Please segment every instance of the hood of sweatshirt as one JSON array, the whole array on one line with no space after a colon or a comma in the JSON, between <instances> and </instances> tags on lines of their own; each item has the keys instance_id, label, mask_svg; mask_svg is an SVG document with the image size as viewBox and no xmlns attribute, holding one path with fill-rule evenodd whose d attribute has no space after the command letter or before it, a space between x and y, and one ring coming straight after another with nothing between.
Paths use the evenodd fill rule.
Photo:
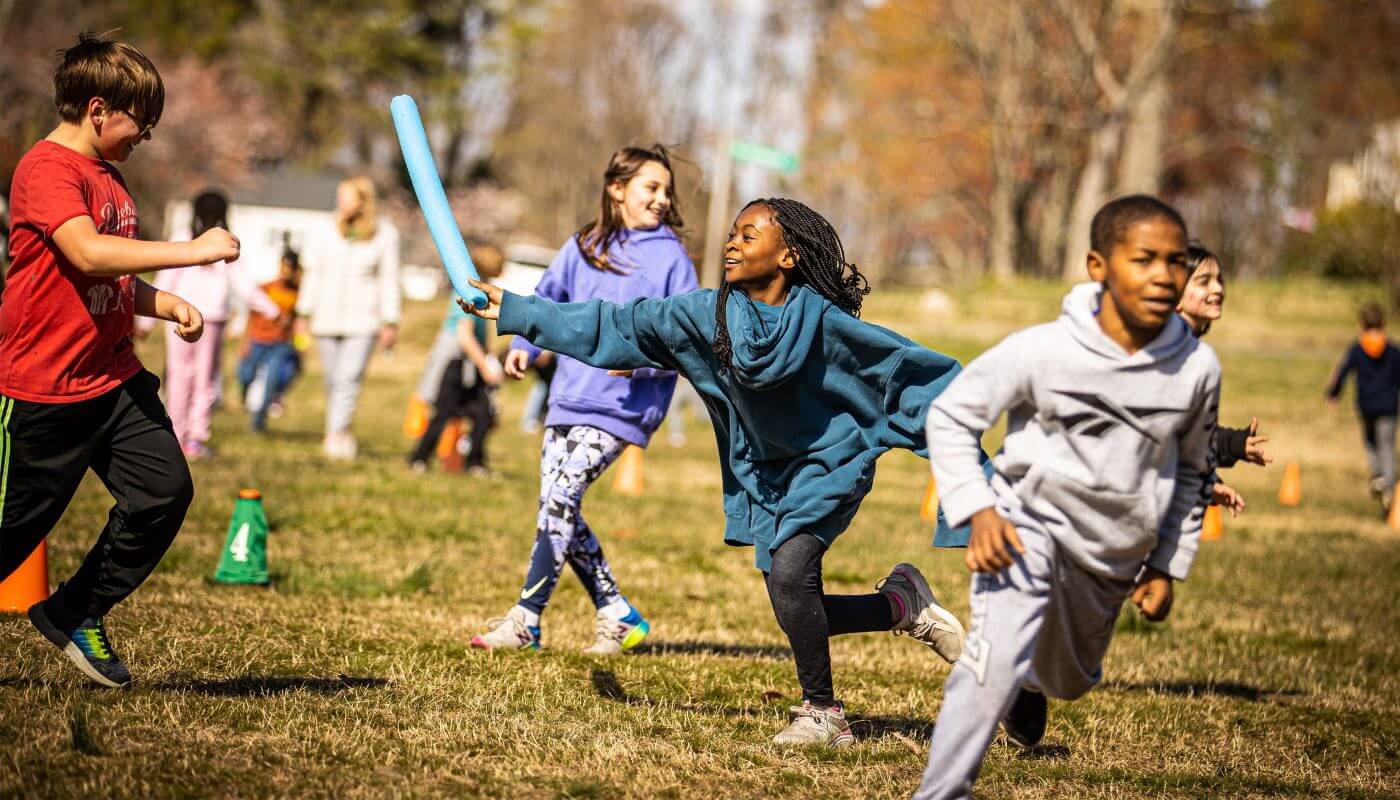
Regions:
<instances>
[{"instance_id":1,"label":"hood of sweatshirt","mask_svg":"<svg viewBox=\"0 0 1400 800\"><path fill-rule=\"evenodd\" d=\"M733 355L732 364L735 380L750 389L765 390L781 386L797 374L806 360L820 329L821 320L830 302L804 284L792 288L783 306L771 306L751 300L741 292L731 292L726 311Z\"/></svg>"},{"instance_id":2,"label":"hood of sweatshirt","mask_svg":"<svg viewBox=\"0 0 1400 800\"><path fill-rule=\"evenodd\" d=\"M1098 322L1104 288L1100 282L1087 282L1074 286L1063 299L1061 321L1067 323L1073 338L1086 349L1107 358L1121 362L1124 367L1146 366L1175 358L1184 350L1197 345L1189 327L1179 315L1172 314L1157 337L1132 355L1105 334Z\"/></svg>"}]
</instances>

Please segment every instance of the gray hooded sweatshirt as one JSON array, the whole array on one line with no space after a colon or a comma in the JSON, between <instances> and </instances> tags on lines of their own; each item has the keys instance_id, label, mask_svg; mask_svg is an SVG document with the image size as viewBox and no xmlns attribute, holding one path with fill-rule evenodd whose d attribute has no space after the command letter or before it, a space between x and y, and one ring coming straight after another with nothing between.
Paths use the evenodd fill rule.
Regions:
<instances>
[{"instance_id":1,"label":"gray hooded sweatshirt","mask_svg":"<svg viewBox=\"0 0 1400 800\"><path fill-rule=\"evenodd\" d=\"M1146 563L1180 580L1185 579L1195 554L1214 465L1210 443L1219 398L1220 366L1214 353L1175 314L1151 344L1131 355L1104 334L1097 321L1103 289L1098 282L1076 285L1064 298L1060 319L1014 333L971 363L932 404L926 423L931 459L948 523L962 526L975 512L993 506L1014 525L1042 530L1083 569L1107 577L1130 581ZM979 464L979 438L1005 411L1009 417L1003 448L993 459L995 473L989 483Z\"/></svg>"}]
</instances>

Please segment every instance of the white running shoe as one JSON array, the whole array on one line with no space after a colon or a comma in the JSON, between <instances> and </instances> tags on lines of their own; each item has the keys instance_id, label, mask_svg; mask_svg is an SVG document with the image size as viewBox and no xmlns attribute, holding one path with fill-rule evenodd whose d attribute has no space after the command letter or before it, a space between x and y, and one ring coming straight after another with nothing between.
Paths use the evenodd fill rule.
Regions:
<instances>
[{"instance_id":1,"label":"white running shoe","mask_svg":"<svg viewBox=\"0 0 1400 800\"><path fill-rule=\"evenodd\" d=\"M939 604L920 571L910 563L900 563L875 587L882 593L899 595L905 610L903 618L896 621L894 632L896 636L906 634L929 647L949 664L960 658L966 636L964 628L954 615Z\"/></svg>"},{"instance_id":2,"label":"white running shoe","mask_svg":"<svg viewBox=\"0 0 1400 800\"><path fill-rule=\"evenodd\" d=\"M540 646L540 627L527 625L526 611L518 605L511 608L504 617L489 620L487 625L490 629L487 633L475 636L470 640L473 648L492 650L499 649L519 649L538 650Z\"/></svg>"},{"instance_id":3,"label":"white running shoe","mask_svg":"<svg viewBox=\"0 0 1400 800\"><path fill-rule=\"evenodd\" d=\"M854 737L847 722L843 707L839 703L829 708L814 707L810 701L804 701L803 705L789 708L795 716L787 727L773 738L773 744L789 746L824 745L839 749L854 744Z\"/></svg>"},{"instance_id":4,"label":"white running shoe","mask_svg":"<svg viewBox=\"0 0 1400 800\"><path fill-rule=\"evenodd\" d=\"M595 620L596 637L594 644L582 651L594 655L615 655L631 649L643 641L650 632L648 620L644 619L638 610L629 604L629 613L620 620L609 617L601 609L596 613Z\"/></svg>"}]
</instances>

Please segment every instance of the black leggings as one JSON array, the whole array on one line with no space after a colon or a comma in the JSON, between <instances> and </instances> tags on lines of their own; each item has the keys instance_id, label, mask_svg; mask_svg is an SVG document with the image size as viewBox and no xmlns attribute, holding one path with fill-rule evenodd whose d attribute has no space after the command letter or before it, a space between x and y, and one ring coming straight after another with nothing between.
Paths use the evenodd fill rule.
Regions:
<instances>
[{"instance_id":1,"label":"black leggings","mask_svg":"<svg viewBox=\"0 0 1400 800\"><path fill-rule=\"evenodd\" d=\"M805 699L818 706L830 706L835 702L828 642L831 635L892 630L894 620L888 599L881 593L830 596L823 593L821 561L827 546L812 534L800 534L783 543L773 554L771 571L765 574L765 582L777 621L788 637L795 658L798 678Z\"/></svg>"}]
</instances>

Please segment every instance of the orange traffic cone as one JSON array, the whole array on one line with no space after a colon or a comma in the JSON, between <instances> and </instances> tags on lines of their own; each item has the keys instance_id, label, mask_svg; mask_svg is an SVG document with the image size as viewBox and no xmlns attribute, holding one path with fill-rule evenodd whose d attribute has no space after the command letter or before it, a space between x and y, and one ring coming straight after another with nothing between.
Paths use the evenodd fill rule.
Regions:
<instances>
[{"instance_id":1,"label":"orange traffic cone","mask_svg":"<svg viewBox=\"0 0 1400 800\"><path fill-rule=\"evenodd\" d=\"M938 498L936 480L932 475L930 475L924 499L920 511L920 516L925 522L932 523L937 523L938 507Z\"/></svg>"},{"instance_id":2,"label":"orange traffic cone","mask_svg":"<svg viewBox=\"0 0 1400 800\"><path fill-rule=\"evenodd\" d=\"M1391 529L1400 530L1400 502L1396 502L1396 495L1393 493L1391 503L1386 522ZM1400 482L1397 482L1395 491L1400 492Z\"/></svg>"},{"instance_id":3,"label":"orange traffic cone","mask_svg":"<svg viewBox=\"0 0 1400 800\"><path fill-rule=\"evenodd\" d=\"M1289 461L1286 465L1283 480L1280 487L1278 498L1280 504L1289 507L1295 507L1299 505L1301 500L1301 487L1300 468L1297 461Z\"/></svg>"},{"instance_id":4,"label":"orange traffic cone","mask_svg":"<svg viewBox=\"0 0 1400 800\"><path fill-rule=\"evenodd\" d=\"M27 611L32 605L49 597L48 569L46 550L46 542L41 541L28 558L8 577L0 585L0 612L9 613L21 613Z\"/></svg>"},{"instance_id":5,"label":"orange traffic cone","mask_svg":"<svg viewBox=\"0 0 1400 800\"><path fill-rule=\"evenodd\" d=\"M1216 541L1223 538L1224 528L1223 509L1217 505L1210 505L1206 509L1202 524L1201 541Z\"/></svg>"},{"instance_id":6,"label":"orange traffic cone","mask_svg":"<svg viewBox=\"0 0 1400 800\"><path fill-rule=\"evenodd\" d=\"M642 495L644 489L643 466L643 449L635 445L628 445L618 460L613 489L621 495L637 497Z\"/></svg>"},{"instance_id":7,"label":"orange traffic cone","mask_svg":"<svg viewBox=\"0 0 1400 800\"><path fill-rule=\"evenodd\" d=\"M463 458L459 445L459 441L464 432L464 425L462 419L454 418L448 422L438 442L436 451L441 463L443 472L461 472L463 468Z\"/></svg>"},{"instance_id":8,"label":"orange traffic cone","mask_svg":"<svg viewBox=\"0 0 1400 800\"><path fill-rule=\"evenodd\" d=\"M425 433L429 422L429 407L424 399L415 393L411 396L403 424L403 433L406 438L412 440L420 439Z\"/></svg>"}]
</instances>

